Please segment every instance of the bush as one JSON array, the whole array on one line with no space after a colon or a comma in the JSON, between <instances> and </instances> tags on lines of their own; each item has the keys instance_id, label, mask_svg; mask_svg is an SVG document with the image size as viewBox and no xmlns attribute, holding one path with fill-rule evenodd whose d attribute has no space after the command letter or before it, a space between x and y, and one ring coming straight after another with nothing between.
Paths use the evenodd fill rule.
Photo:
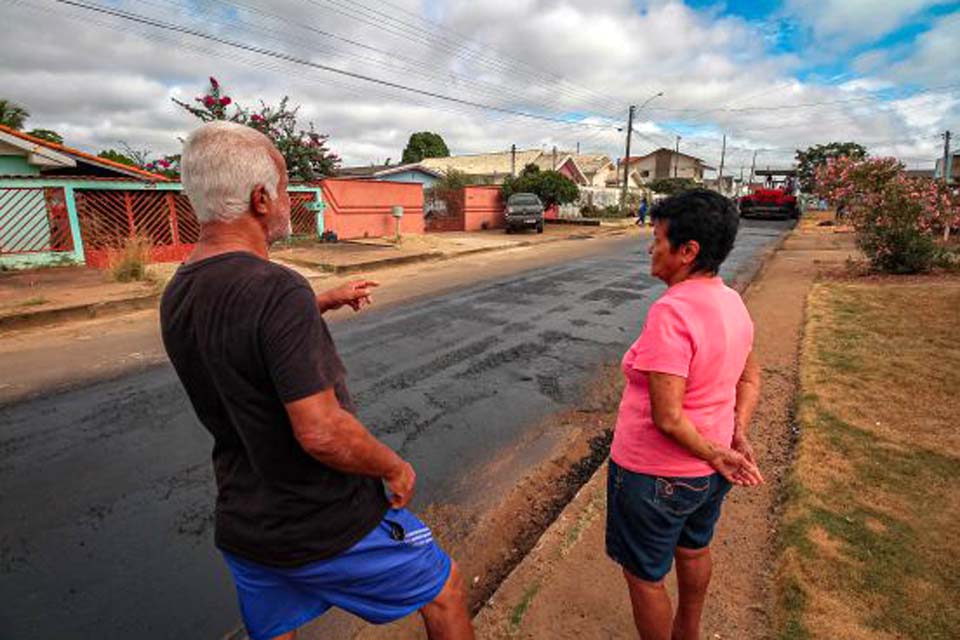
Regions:
<instances>
[{"instance_id":1,"label":"bush","mask_svg":"<svg viewBox=\"0 0 960 640\"><path fill-rule=\"evenodd\" d=\"M935 239L935 232L955 225L960 218L960 204L955 195L934 181L907 179L900 163L895 158L871 158L866 160L836 158L830 160L816 172L817 196L829 199L837 208L838 214L849 219L857 234L857 243L874 269L890 273L903 274L929 271L941 258Z\"/></svg>"},{"instance_id":2,"label":"bush","mask_svg":"<svg viewBox=\"0 0 960 640\"><path fill-rule=\"evenodd\" d=\"M689 178L681 178L662 178L651 181L648 186L650 190L655 193L667 195L673 195L700 187L695 181Z\"/></svg>"},{"instance_id":3,"label":"bush","mask_svg":"<svg viewBox=\"0 0 960 640\"><path fill-rule=\"evenodd\" d=\"M612 219L628 218L632 216L632 212L628 209L625 213L619 205L611 204L597 210L596 217Z\"/></svg>"},{"instance_id":4,"label":"bush","mask_svg":"<svg viewBox=\"0 0 960 640\"><path fill-rule=\"evenodd\" d=\"M518 177L507 177L501 188L504 200L508 199L512 194L517 193L529 192L537 195L545 207L566 204L577 201L579 197L579 189L575 183L560 173L552 170L542 171L535 165L526 166Z\"/></svg>"},{"instance_id":5,"label":"bush","mask_svg":"<svg viewBox=\"0 0 960 640\"><path fill-rule=\"evenodd\" d=\"M906 274L927 272L931 270L938 256L938 249L931 234L922 230L924 215L923 206L912 197L909 191L897 182L891 182L884 187L876 205L859 211L853 219L858 245L867 257L874 269L892 274Z\"/></svg>"},{"instance_id":6,"label":"bush","mask_svg":"<svg viewBox=\"0 0 960 640\"><path fill-rule=\"evenodd\" d=\"M128 238L125 242L123 248L112 253L109 264L109 269L112 279L118 282L126 282L147 280L147 266L150 261L152 242L147 238L139 236L132 238Z\"/></svg>"}]
</instances>

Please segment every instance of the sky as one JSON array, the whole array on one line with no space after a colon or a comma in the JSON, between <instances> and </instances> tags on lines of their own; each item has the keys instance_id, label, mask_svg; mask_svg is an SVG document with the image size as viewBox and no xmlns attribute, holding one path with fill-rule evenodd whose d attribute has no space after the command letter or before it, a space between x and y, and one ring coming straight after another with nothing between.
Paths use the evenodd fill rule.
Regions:
<instances>
[{"instance_id":1,"label":"sky","mask_svg":"<svg viewBox=\"0 0 960 640\"><path fill-rule=\"evenodd\" d=\"M796 149L837 140L860 142L874 155L897 156L910 168L930 168L942 151L942 131L960 128L960 1L902 0L413 0L71 0L0 0L0 96L30 110L27 128L54 128L70 145L92 152L125 144L157 155L178 152L181 140L198 122L170 99L191 101L205 90L208 76L216 76L233 100L248 106L289 96L304 126L312 122L347 166L398 161L411 132L425 130L441 134L453 154L556 147L623 156L628 106L637 105L631 156L675 145L717 167L726 134L725 174L748 170L755 153L757 166L789 166ZM140 19L159 21L174 31L95 12L77 5L126 11ZM319 65L407 87L412 91L319 69Z\"/></svg>"}]
</instances>

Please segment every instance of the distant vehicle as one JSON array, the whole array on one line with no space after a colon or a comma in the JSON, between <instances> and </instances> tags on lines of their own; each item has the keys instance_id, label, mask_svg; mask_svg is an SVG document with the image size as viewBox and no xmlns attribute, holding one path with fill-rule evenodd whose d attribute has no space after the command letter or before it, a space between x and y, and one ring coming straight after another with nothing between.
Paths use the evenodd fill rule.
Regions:
<instances>
[{"instance_id":1,"label":"distant vehicle","mask_svg":"<svg viewBox=\"0 0 960 640\"><path fill-rule=\"evenodd\" d=\"M511 233L516 230L528 228L535 228L538 233L542 233L544 226L544 206L536 194L530 193L515 193L508 198L505 212L506 232Z\"/></svg>"},{"instance_id":2,"label":"distant vehicle","mask_svg":"<svg viewBox=\"0 0 960 640\"><path fill-rule=\"evenodd\" d=\"M763 187L756 188L752 193L739 198L739 208L741 217L752 218L797 219L800 214L800 209L796 195L795 181L789 177L779 182L775 182L770 178Z\"/></svg>"}]
</instances>

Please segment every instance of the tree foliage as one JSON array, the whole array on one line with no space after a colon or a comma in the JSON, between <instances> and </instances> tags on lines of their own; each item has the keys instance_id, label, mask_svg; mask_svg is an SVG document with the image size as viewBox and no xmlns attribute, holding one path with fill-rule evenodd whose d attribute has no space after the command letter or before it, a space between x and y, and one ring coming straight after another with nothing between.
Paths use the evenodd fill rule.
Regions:
<instances>
[{"instance_id":1,"label":"tree foliage","mask_svg":"<svg viewBox=\"0 0 960 640\"><path fill-rule=\"evenodd\" d=\"M27 109L8 100L4 99L0 99L0 124L15 130L22 130L23 126L30 115Z\"/></svg>"},{"instance_id":2,"label":"tree foliage","mask_svg":"<svg viewBox=\"0 0 960 640\"><path fill-rule=\"evenodd\" d=\"M62 136L57 132L53 130L40 128L38 129L33 129L27 132L28 135L58 144L62 145L64 141Z\"/></svg>"},{"instance_id":3,"label":"tree foliage","mask_svg":"<svg viewBox=\"0 0 960 640\"><path fill-rule=\"evenodd\" d=\"M699 186L693 179L689 178L660 178L652 181L647 185L653 192L668 195L673 195L696 188Z\"/></svg>"},{"instance_id":4,"label":"tree foliage","mask_svg":"<svg viewBox=\"0 0 960 640\"><path fill-rule=\"evenodd\" d=\"M138 164L134 159L123 153L114 149L106 149L99 152L97 156L104 159L118 163L134 167L138 166Z\"/></svg>"},{"instance_id":5,"label":"tree foliage","mask_svg":"<svg viewBox=\"0 0 960 640\"><path fill-rule=\"evenodd\" d=\"M862 145L852 142L832 142L825 145L815 145L803 151L796 150L796 158L798 165L798 175L803 192L811 193L816 190L816 181L817 171L825 165L828 160L846 157L858 162L867 158L867 151Z\"/></svg>"},{"instance_id":6,"label":"tree foliage","mask_svg":"<svg viewBox=\"0 0 960 640\"><path fill-rule=\"evenodd\" d=\"M298 127L297 114L300 106L289 108L289 98L285 95L277 106L270 106L261 100L258 108L246 108L234 103L231 97L225 93L219 82L211 75L208 88L204 95L195 98L196 105L174 99L175 103L203 122L222 120L240 123L262 132L270 138L286 161L288 174L292 180L312 181L335 173L340 161L339 157L327 148L328 136L316 131L312 122L306 130Z\"/></svg>"},{"instance_id":7,"label":"tree foliage","mask_svg":"<svg viewBox=\"0 0 960 640\"><path fill-rule=\"evenodd\" d=\"M847 156L828 160L817 172L815 178L816 194L845 209L857 235L857 242L876 270L892 273L913 273L929 271L935 262L939 251L934 241L934 234L945 227L960 225L960 198L940 182L928 179L909 179L904 172L902 164L894 158L874 158L857 161Z\"/></svg>"},{"instance_id":8,"label":"tree foliage","mask_svg":"<svg viewBox=\"0 0 960 640\"><path fill-rule=\"evenodd\" d=\"M541 171L536 165L530 164L525 167L519 176L506 178L501 188L504 199L508 199L513 193L533 193L537 195L546 207L573 202L579 198L579 189L575 183L559 172L553 170Z\"/></svg>"},{"instance_id":9,"label":"tree foliage","mask_svg":"<svg viewBox=\"0 0 960 640\"><path fill-rule=\"evenodd\" d=\"M422 131L411 134L407 145L403 151L402 158L402 164L416 163L426 158L450 157L449 150L442 137L437 133L426 131Z\"/></svg>"}]
</instances>

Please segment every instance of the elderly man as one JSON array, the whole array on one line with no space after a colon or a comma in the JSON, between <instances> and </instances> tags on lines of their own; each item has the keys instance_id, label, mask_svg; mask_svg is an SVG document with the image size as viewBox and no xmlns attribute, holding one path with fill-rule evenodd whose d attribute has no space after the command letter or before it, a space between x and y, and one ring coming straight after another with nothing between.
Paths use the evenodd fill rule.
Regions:
<instances>
[{"instance_id":1,"label":"elderly man","mask_svg":"<svg viewBox=\"0 0 960 640\"><path fill-rule=\"evenodd\" d=\"M430 638L472 639L473 635L456 564L433 541L430 529L404 508L414 492L415 474L411 466L370 434L357 418L345 381L345 371L321 313L347 305L357 310L369 301L371 282L361 281L315 296L305 278L267 259L268 245L289 235L291 228L285 161L267 137L254 130L234 123L214 122L195 130L185 142L181 163L183 184L201 224L199 243L166 288L160 309L164 345L202 424L215 438L212 455L218 491L214 539L233 575L245 624L252 639L293 638L297 628L335 606L374 623L387 623L419 610Z\"/></svg>"}]
</instances>

